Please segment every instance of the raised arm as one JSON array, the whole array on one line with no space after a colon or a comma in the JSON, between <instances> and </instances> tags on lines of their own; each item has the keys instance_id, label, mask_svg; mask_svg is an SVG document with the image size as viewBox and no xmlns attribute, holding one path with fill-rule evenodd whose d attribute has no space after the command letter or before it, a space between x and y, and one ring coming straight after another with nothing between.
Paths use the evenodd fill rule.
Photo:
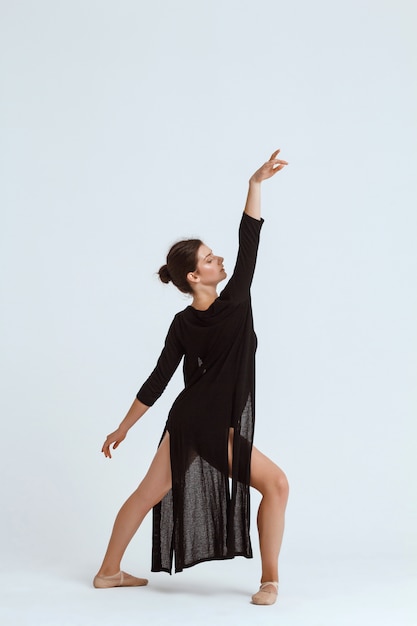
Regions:
<instances>
[{"instance_id":1,"label":"raised arm","mask_svg":"<svg viewBox=\"0 0 417 626\"><path fill-rule=\"evenodd\" d=\"M287 165L286 161L276 158L280 150L276 150L271 156L270 160L263 164L251 177L249 181L249 189L245 207L239 229L239 249L233 274L225 288L220 294L220 298L239 302L249 297L252 280L255 268L260 232L262 226L260 188L262 181L271 177Z\"/></svg>"},{"instance_id":2,"label":"raised arm","mask_svg":"<svg viewBox=\"0 0 417 626\"><path fill-rule=\"evenodd\" d=\"M287 161L276 158L280 151L280 148L271 155L270 159L259 168L251 177L249 181L249 188L244 212L255 219L260 220L261 216L261 182L271 177L288 164Z\"/></svg>"}]
</instances>

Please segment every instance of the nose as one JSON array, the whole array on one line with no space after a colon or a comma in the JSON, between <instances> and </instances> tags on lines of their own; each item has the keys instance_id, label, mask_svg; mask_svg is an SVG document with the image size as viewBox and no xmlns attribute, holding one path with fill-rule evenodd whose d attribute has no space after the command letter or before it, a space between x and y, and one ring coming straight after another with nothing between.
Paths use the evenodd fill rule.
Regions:
<instances>
[{"instance_id":1,"label":"nose","mask_svg":"<svg viewBox=\"0 0 417 626\"><path fill-rule=\"evenodd\" d=\"M219 265L223 264L224 258L219 256L217 256L218 263Z\"/></svg>"}]
</instances>

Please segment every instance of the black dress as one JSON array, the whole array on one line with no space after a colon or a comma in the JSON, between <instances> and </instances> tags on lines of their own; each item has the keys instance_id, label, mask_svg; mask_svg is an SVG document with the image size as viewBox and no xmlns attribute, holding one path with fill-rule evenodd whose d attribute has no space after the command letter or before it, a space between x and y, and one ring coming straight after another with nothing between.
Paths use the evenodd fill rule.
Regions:
<instances>
[{"instance_id":1,"label":"black dress","mask_svg":"<svg viewBox=\"0 0 417 626\"><path fill-rule=\"evenodd\" d=\"M169 431L172 475L172 489L153 510L152 571L165 571L171 573L174 554L176 573L203 561L232 558L238 556L253 557L249 533L250 519L249 492L251 455L254 429L256 336L254 332L250 293L263 219L257 220L243 213L239 229L239 250L233 274L223 291L207 310L199 311L190 306L175 315L168 332L164 347L154 370L137 394L137 398L148 407L161 395L184 355L183 367L185 387L174 402L169 414L164 432ZM234 428L231 482L228 467L228 441L230 428Z\"/></svg>"}]
</instances>

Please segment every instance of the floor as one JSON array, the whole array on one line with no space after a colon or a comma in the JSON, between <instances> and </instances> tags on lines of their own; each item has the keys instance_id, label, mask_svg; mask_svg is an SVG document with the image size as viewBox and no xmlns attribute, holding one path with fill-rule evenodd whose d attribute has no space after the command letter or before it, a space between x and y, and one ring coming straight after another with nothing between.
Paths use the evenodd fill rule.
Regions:
<instances>
[{"instance_id":1,"label":"floor","mask_svg":"<svg viewBox=\"0 0 417 626\"><path fill-rule=\"evenodd\" d=\"M150 582L147 588L96 590L91 586L92 568L85 565L36 569L12 569L1 575L0 612L0 623L6 626L106 626L122 624L128 626L146 623L158 626L166 624L203 625L243 624L296 626L417 626L417 573L410 571L410 565L400 560L379 558L335 560L326 559L313 563L291 561L281 574L280 593L277 603L269 608L250 605L250 595L258 588L253 576L254 560L237 559L229 562L206 563L171 577L166 574L151 574L135 571L134 566L125 568L139 575L148 575Z\"/></svg>"}]
</instances>

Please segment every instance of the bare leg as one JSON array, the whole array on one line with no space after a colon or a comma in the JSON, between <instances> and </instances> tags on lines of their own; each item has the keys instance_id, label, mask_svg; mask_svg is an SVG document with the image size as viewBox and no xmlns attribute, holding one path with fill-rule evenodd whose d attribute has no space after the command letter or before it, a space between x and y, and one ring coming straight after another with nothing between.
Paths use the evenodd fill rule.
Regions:
<instances>
[{"instance_id":1,"label":"bare leg","mask_svg":"<svg viewBox=\"0 0 417 626\"><path fill-rule=\"evenodd\" d=\"M257 449L253 446L251 464L251 475L250 484L261 493L263 497L259 507L257 519L262 567L261 583L273 581L278 583L278 558L282 542L284 527L284 519L289 490L288 482L285 473L274 463ZM232 462L234 430L231 428L229 432L229 469L230 475L232 470Z\"/></svg>"},{"instance_id":2,"label":"bare leg","mask_svg":"<svg viewBox=\"0 0 417 626\"><path fill-rule=\"evenodd\" d=\"M110 576L120 571L120 563L126 548L148 512L167 494L171 487L170 445L168 432L167 432L157 451L146 475L139 486L122 506L116 518L107 550L102 564L98 574L104 576Z\"/></svg>"},{"instance_id":3,"label":"bare leg","mask_svg":"<svg viewBox=\"0 0 417 626\"><path fill-rule=\"evenodd\" d=\"M278 558L281 546L284 529L284 519L289 490L288 483L285 473L274 463L253 446L251 465L251 486L258 490L263 496L259 507L257 519L262 567L261 583L269 581L279 581L278 572Z\"/></svg>"}]
</instances>

